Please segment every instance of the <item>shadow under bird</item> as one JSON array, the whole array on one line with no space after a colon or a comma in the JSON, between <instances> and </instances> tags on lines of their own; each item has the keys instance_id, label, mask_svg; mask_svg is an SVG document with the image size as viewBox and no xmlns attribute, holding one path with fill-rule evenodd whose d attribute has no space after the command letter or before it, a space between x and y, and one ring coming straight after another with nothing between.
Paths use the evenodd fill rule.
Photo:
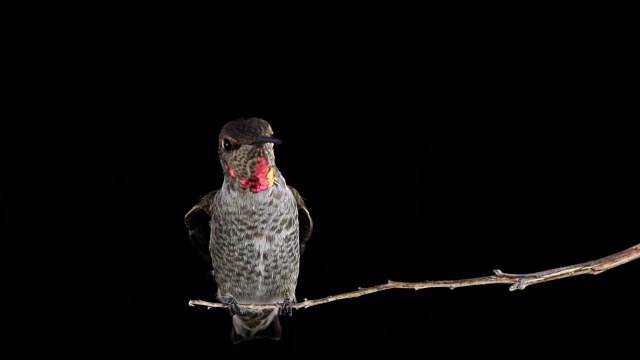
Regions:
<instances>
[{"instance_id":1,"label":"shadow under bird","mask_svg":"<svg viewBox=\"0 0 640 360\"><path fill-rule=\"evenodd\" d=\"M303 199L295 188L287 185L285 179L275 163L274 144L280 144L281 140L274 138L270 124L263 119L253 117L234 120L225 124L220 131L218 143L218 154L224 177L221 188L203 196L185 216L185 221L192 243L211 267L218 290L217 299L227 305L232 317L232 329L231 336L233 343L259 338L271 338L277 340L281 339L281 328L278 315L292 315L292 305L296 300L295 292L299 273L300 259L312 231L313 223ZM266 309L242 309L241 304L277 304L281 304L280 308Z\"/></svg>"}]
</instances>

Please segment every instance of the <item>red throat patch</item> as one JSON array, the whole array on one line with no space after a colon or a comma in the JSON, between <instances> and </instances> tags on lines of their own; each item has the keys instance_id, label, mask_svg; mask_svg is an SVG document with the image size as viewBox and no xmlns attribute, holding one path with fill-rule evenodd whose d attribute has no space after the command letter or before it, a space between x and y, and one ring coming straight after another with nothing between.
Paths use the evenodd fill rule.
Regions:
<instances>
[{"instance_id":1,"label":"red throat patch","mask_svg":"<svg viewBox=\"0 0 640 360\"><path fill-rule=\"evenodd\" d=\"M274 172L267 164L265 157L257 157L257 163L254 167L253 174L248 178L244 179L240 179L240 188L244 190L249 190L255 193L265 190L273 186L275 182L274 176ZM229 167L225 162L224 167L228 172L230 176L235 178L237 175L235 171Z\"/></svg>"}]
</instances>

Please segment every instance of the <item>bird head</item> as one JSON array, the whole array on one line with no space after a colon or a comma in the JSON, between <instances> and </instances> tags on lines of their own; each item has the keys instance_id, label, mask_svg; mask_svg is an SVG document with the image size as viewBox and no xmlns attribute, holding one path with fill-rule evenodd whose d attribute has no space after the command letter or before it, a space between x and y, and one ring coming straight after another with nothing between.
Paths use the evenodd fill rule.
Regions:
<instances>
[{"instance_id":1,"label":"bird head","mask_svg":"<svg viewBox=\"0 0 640 360\"><path fill-rule=\"evenodd\" d=\"M282 143L280 139L274 138L272 128L268 122L259 118L251 117L230 121L224 125L219 134L218 151L219 158L225 175L225 180L236 184L240 189L255 192L264 191L275 184L275 158L273 145Z\"/></svg>"}]
</instances>

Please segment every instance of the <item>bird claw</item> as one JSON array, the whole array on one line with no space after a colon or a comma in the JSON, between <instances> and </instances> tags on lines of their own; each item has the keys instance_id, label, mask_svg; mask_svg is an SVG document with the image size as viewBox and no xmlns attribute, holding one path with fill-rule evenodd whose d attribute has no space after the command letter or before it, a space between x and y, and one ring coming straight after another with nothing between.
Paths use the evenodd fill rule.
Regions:
<instances>
[{"instance_id":1,"label":"bird claw","mask_svg":"<svg viewBox=\"0 0 640 360\"><path fill-rule=\"evenodd\" d=\"M227 302L227 304L226 304L229 311L232 316L235 315L244 313L243 312L243 311L239 305L239 303L234 298L230 298Z\"/></svg>"},{"instance_id":2,"label":"bird claw","mask_svg":"<svg viewBox=\"0 0 640 360\"><path fill-rule=\"evenodd\" d=\"M279 310L279 315L283 316L285 315L292 316L292 309L293 311L292 305L292 301L288 298L286 298L283 302L281 307Z\"/></svg>"}]
</instances>

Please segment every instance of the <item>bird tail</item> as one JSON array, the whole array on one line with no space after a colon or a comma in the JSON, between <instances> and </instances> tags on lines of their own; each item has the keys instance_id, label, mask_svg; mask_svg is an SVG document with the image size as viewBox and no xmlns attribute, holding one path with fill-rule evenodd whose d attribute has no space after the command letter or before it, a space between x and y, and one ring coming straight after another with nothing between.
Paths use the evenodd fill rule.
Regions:
<instances>
[{"instance_id":1,"label":"bird tail","mask_svg":"<svg viewBox=\"0 0 640 360\"><path fill-rule=\"evenodd\" d=\"M241 342L259 338L270 338L274 340L279 340L281 337L281 328L278 316L278 308L270 310L263 310L252 312L247 311L247 312L241 315L234 315L232 319L232 329L231 336L233 344L237 344Z\"/></svg>"}]
</instances>

